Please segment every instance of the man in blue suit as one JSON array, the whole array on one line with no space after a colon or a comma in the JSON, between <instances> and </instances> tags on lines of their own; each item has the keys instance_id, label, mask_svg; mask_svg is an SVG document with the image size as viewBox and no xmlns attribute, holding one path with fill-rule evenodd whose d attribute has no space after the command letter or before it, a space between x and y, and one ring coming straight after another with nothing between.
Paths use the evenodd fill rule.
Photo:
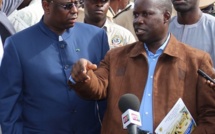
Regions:
<instances>
[{"instance_id":1,"label":"man in blue suit","mask_svg":"<svg viewBox=\"0 0 215 134\"><path fill-rule=\"evenodd\" d=\"M4 54L0 70L0 122L3 134L100 134L101 121L100 110L104 110L98 105L98 101L90 100L85 100L79 97L74 91L69 89L67 83L72 65L80 58L86 58L97 65L109 49L107 36L104 30L87 24L77 23L75 22L78 14L78 9L79 3L75 0L42 0L44 15L39 23L20 32L6 39Z\"/></svg>"}]
</instances>

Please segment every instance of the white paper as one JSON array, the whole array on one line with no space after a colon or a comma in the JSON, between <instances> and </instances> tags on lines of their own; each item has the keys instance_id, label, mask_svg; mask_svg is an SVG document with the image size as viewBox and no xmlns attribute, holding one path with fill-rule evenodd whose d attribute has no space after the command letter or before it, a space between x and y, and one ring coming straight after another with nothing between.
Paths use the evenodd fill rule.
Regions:
<instances>
[{"instance_id":1,"label":"white paper","mask_svg":"<svg viewBox=\"0 0 215 134\"><path fill-rule=\"evenodd\" d=\"M158 126L155 131L156 134L189 134L193 131L196 126L196 124L194 120L184 103L180 97L179 99L174 106L162 121Z\"/></svg>"}]
</instances>

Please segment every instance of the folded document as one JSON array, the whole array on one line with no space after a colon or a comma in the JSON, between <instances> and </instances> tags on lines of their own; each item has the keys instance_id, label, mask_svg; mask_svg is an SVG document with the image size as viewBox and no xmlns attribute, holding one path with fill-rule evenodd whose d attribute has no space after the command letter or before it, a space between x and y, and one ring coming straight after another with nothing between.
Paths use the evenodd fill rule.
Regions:
<instances>
[{"instance_id":1,"label":"folded document","mask_svg":"<svg viewBox=\"0 0 215 134\"><path fill-rule=\"evenodd\" d=\"M191 134L191 133L194 129L196 126L196 124L194 120L184 103L180 97L179 99L170 111L158 126L155 131L156 134Z\"/></svg>"}]
</instances>

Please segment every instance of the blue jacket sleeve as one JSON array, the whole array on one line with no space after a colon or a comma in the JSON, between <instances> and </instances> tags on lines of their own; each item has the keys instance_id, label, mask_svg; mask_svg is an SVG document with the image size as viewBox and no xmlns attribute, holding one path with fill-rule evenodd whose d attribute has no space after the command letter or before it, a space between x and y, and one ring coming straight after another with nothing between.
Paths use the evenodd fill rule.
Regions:
<instances>
[{"instance_id":1,"label":"blue jacket sleeve","mask_svg":"<svg viewBox=\"0 0 215 134\"><path fill-rule=\"evenodd\" d=\"M23 79L21 65L20 63L18 54L14 45L11 39L12 38L8 38L5 43L5 47L4 54L2 62L0 69L0 121L2 132L4 134L23 134L22 131L22 125L23 127L21 115L22 113L22 86L23 88L22 81Z\"/></svg>"}]
</instances>

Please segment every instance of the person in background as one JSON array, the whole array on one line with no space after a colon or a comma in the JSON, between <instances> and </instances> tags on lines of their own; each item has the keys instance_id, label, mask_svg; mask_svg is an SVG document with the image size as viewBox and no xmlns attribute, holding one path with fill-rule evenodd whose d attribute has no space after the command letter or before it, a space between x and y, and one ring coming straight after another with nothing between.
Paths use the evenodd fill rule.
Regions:
<instances>
[{"instance_id":1,"label":"person in background","mask_svg":"<svg viewBox=\"0 0 215 134\"><path fill-rule=\"evenodd\" d=\"M215 67L215 39L214 41L215 35L215 18L211 15L202 12L200 8L202 7L206 7L207 5L206 4L210 5L210 4L214 3L215 0L194 0L184 1L172 0L174 7L177 12L177 16L173 17L171 21L169 26L169 30L178 40L191 46L209 53L212 59L213 63L213 67Z\"/></svg>"},{"instance_id":2,"label":"person in background","mask_svg":"<svg viewBox=\"0 0 215 134\"><path fill-rule=\"evenodd\" d=\"M7 38L5 44L4 54L1 65L0 70L0 121L2 132L4 134L31 134L35 133L46 134L100 134L101 122L99 112L98 102L93 100L86 100L79 97L74 91L69 89L67 82L70 75L71 68L76 61L81 58L85 58L96 64L98 64L104 57L109 48L107 36L104 30L91 25L76 22L79 3L75 0L42 0L42 6L44 10L44 14L42 18L38 23Z\"/></svg>"},{"instance_id":3,"label":"person in background","mask_svg":"<svg viewBox=\"0 0 215 134\"><path fill-rule=\"evenodd\" d=\"M83 7L79 7L78 10L78 15L77 22L82 22L84 18L84 8Z\"/></svg>"},{"instance_id":4,"label":"person in background","mask_svg":"<svg viewBox=\"0 0 215 134\"><path fill-rule=\"evenodd\" d=\"M107 15L108 19L110 19L113 23L113 19L115 15L116 15L126 8L127 8L131 5L130 4L129 0L110 0L109 5L108 12L107 10Z\"/></svg>"},{"instance_id":5,"label":"person in background","mask_svg":"<svg viewBox=\"0 0 215 134\"><path fill-rule=\"evenodd\" d=\"M16 9L19 10L26 7L30 4L32 0L23 0L23 2L19 5L20 6Z\"/></svg>"},{"instance_id":6,"label":"person in background","mask_svg":"<svg viewBox=\"0 0 215 134\"><path fill-rule=\"evenodd\" d=\"M4 51L3 48L3 43L1 38L2 30L2 26L1 28L2 24L2 21L1 23L2 18L2 14L3 14L1 11L2 4L2 0L0 0L0 19L1 17L0 22L0 31L1 29L0 36L0 65L1 67L1 62ZM0 134L1 134L1 123L0 125ZM4 16L5 16L5 15L4 14Z\"/></svg>"},{"instance_id":7,"label":"person in background","mask_svg":"<svg viewBox=\"0 0 215 134\"><path fill-rule=\"evenodd\" d=\"M26 1L30 2L29 1L31 0L4 0L0 3L2 3L2 7L0 9L0 32L2 39L2 43L3 45L5 41L7 37L8 37L16 33L16 31L13 24L9 21L8 16L9 15L14 12L19 8L19 9L23 7L25 5L21 3L23 3L27 4Z\"/></svg>"},{"instance_id":8,"label":"person in background","mask_svg":"<svg viewBox=\"0 0 215 134\"><path fill-rule=\"evenodd\" d=\"M0 38L0 65L1 67L1 63L4 51L3 50L3 44L1 39L1 35ZM0 1L1 1L2 0L0 0ZM1 132L1 129L0 131ZM1 134L2 133L0 133L0 134Z\"/></svg>"},{"instance_id":9,"label":"person in background","mask_svg":"<svg viewBox=\"0 0 215 134\"><path fill-rule=\"evenodd\" d=\"M180 97L182 99L197 124L197 126L191 134L210 134L214 133L215 123L215 92L205 84L205 80L202 76L198 75L197 70L200 69L215 77L215 74L212 69L212 61L210 55L203 51L191 47L177 40L174 35L168 32L168 29L171 18L172 6L171 0L135 0L134 9L134 28L139 41L132 44L121 47L108 51L105 57L101 62L98 69L96 65L85 59L81 59L74 64L68 84L70 88L75 90L77 94L84 98L93 100L106 98L108 104L103 121L102 131L101 134L127 134L127 130L123 130L121 117L122 113L119 109L117 104L121 96L127 93L131 93L137 96L141 101L140 110L140 114L142 122L141 130L145 130L153 134L155 129L168 113Z\"/></svg>"},{"instance_id":10,"label":"person in background","mask_svg":"<svg viewBox=\"0 0 215 134\"><path fill-rule=\"evenodd\" d=\"M135 33L133 25L133 12L134 4L132 3L130 3L128 7L124 10L123 10L119 13L113 17L113 22L129 30L134 36L137 41L138 39Z\"/></svg>"},{"instance_id":11,"label":"person in background","mask_svg":"<svg viewBox=\"0 0 215 134\"><path fill-rule=\"evenodd\" d=\"M8 16L8 18L14 27L16 31L17 32L18 32L27 28L39 22L44 12L42 8L41 1L42 0L24 0L24 6L23 4L20 8L22 7L22 9L14 11L11 15ZM29 3L28 5L26 4ZM28 3L25 3L26 2Z\"/></svg>"},{"instance_id":12,"label":"person in background","mask_svg":"<svg viewBox=\"0 0 215 134\"><path fill-rule=\"evenodd\" d=\"M84 16L85 12L84 14L84 0L80 0L81 5L78 10L78 14L79 12L77 20L79 22L83 22L85 14ZM112 23L113 21L113 16L111 12L111 10L109 10L110 9L110 5L107 12L106 15L108 20L109 19Z\"/></svg>"},{"instance_id":13,"label":"person in background","mask_svg":"<svg viewBox=\"0 0 215 134\"><path fill-rule=\"evenodd\" d=\"M201 8L201 11L205 13L211 14L211 15L215 16L215 10L214 3L211 4L206 7Z\"/></svg>"},{"instance_id":14,"label":"person in background","mask_svg":"<svg viewBox=\"0 0 215 134\"><path fill-rule=\"evenodd\" d=\"M20 6L20 3L21 5L24 0L2 0L3 3L1 11L5 13L6 15L7 16L8 16Z\"/></svg>"},{"instance_id":15,"label":"person in background","mask_svg":"<svg viewBox=\"0 0 215 134\"><path fill-rule=\"evenodd\" d=\"M84 0L84 14L85 12L84 20L81 21L88 24L89 24L105 29L106 32L108 36L108 40L110 48L110 49L114 48L135 42L136 41L134 37L131 32L124 28L112 22L108 19L107 20L107 16L106 16L109 5L109 0L100 1L90 0Z\"/></svg>"},{"instance_id":16,"label":"person in background","mask_svg":"<svg viewBox=\"0 0 215 134\"><path fill-rule=\"evenodd\" d=\"M131 3L134 3L129 1L131 0L110 0L110 5L109 10L111 13L113 18L115 15L116 15L122 10L130 6Z\"/></svg>"},{"instance_id":17,"label":"person in background","mask_svg":"<svg viewBox=\"0 0 215 134\"><path fill-rule=\"evenodd\" d=\"M214 0L200 0L199 3L199 8L201 9L205 9L205 8L213 6L215 2Z\"/></svg>"},{"instance_id":18,"label":"person in background","mask_svg":"<svg viewBox=\"0 0 215 134\"><path fill-rule=\"evenodd\" d=\"M5 12L2 11L2 7L4 6L5 8L7 7L3 5L6 4L8 3L2 3L2 0L0 0L0 31L1 39L2 43L0 47L2 47L7 37L8 37L14 34L15 32L16 34L16 32L13 26L8 19L8 17L7 17ZM10 0L6 1L9 2L9 1ZM12 11L11 9L10 11Z\"/></svg>"},{"instance_id":19,"label":"person in background","mask_svg":"<svg viewBox=\"0 0 215 134\"><path fill-rule=\"evenodd\" d=\"M0 35L0 65L1 67L1 62L3 55L3 51L4 53L3 48L3 44L1 38L1 32ZM2 0L0 0L0 10L2 6ZM1 124L0 126L0 134L1 134Z\"/></svg>"}]
</instances>

